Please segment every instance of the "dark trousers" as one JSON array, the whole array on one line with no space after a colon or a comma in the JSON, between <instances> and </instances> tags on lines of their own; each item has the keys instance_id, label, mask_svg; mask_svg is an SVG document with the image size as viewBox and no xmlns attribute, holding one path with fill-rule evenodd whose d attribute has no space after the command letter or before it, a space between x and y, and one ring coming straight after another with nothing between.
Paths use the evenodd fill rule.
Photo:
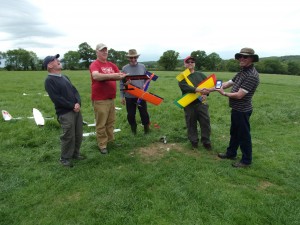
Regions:
<instances>
[{"instance_id":1,"label":"dark trousers","mask_svg":"<svg viewBox=\"0 0 300 225\"><path fill-rule=\"evenodd\" d=\"M149 115L147 111L147 104L146 102L142 100L138 106L137 103L137 98L126 98L127 119L131 126L135 126L137 125L136 120L136 109L138 108L141 120L143 125L149 125L150 121L149 119Z\"/></svg>"},{"instance_id":2,"label":"dark trousers","mask_svg":"<svg viewBox=\"0 0 300 225\"><path fill-rule=\"evenodd\" d=\"M83 122L81 112L77 112L71 111L67 113L59 116L58 120L60 124L62 129L62 133L60 137L61 143L61 158L68 159L72 158L73 157L79 156L80 152L80 147L82 142L83 128Z\"/></svg>"},{"instance_id":3,"label":"dark trousers","mask_svg":"<svg viewBox=\"0 0 300 225\"><path fill-rule=\"evenodd\" d=\"M209 113L208 110L209 106L200 102L196 104L192 103L184 108L186 124L187 126L188 135L188 139L193 143L197 143L199 142L197 125L199 121L201 132L201 142L206 144L210 143L210 136L211 130Z\"/></svg>"},{"instance_id":4,"label":"dark trousers","mask_svg":"<svg viewBox=\"0 0 300 225\"><path fill-rule=\"evenodd\" d=\"M235 110L231 110L231 117L230 138L229 146L227 149L227 155L235 157L237 155L237 151L240 146L240 148L242 153L242 157L241 162L245 164L251 164L252 160L252 144L250 130L250 122L249 124L250 117L252 113L252 110L247 112L239 112Z\"/></svg>"}]
</instances>

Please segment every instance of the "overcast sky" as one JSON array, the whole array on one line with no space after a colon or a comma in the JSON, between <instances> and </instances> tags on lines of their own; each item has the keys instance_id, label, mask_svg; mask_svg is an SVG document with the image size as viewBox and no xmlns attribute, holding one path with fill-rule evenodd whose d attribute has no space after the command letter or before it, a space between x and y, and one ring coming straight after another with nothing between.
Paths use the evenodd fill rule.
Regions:
<instances>
[{"instance_id":1,"label":"overcast sky","mask_svg":"<svg viewBox=\"0 0 300 225\"><path fill-rule=\"evenodd\" d=\"M131 48L135 48L141 54L140 61L157 60L166 50L174 50L180 53L180 59L194 51L203 50L208 54L215 52L219 54L221 58L226 59L233 58L234 54L244 47L252 47L260 57L291 55L300 55L300 5L298 0L249 0L245 1L239 0L128 0L9 0L0 0L0 51L5 52L9 50L21 48L35 52L39 58L58 53L62 55L70 50L77 51L80 43L87 42L93 49L99 43L105 43L108 47L118 51L127 51Z\"/></svg>"}]
</instances>

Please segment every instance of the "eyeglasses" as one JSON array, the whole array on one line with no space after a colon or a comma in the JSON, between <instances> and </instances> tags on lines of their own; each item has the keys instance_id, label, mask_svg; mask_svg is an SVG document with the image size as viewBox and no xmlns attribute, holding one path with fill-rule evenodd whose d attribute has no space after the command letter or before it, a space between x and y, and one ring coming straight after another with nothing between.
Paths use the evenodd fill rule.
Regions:
<instances>
[{"instance_id":1,"label":"eyeglasses","mask_svg":"<svg viewBox=\"0 0 300 225\"><path fill-rule=\"evenodd\" d=\"M195 63L194 61L187 61L186 64L190 64Z\"/></svg>"},{"instance_id":2,"label":"eyeglasses","mask_svg":"<svg viewBox=\"0 0 300 225\"><path fill-rule=\"evenodd\" d=\"M129 57L129 59L137 59L139 57Z\"/></svg>"}]
</instances>

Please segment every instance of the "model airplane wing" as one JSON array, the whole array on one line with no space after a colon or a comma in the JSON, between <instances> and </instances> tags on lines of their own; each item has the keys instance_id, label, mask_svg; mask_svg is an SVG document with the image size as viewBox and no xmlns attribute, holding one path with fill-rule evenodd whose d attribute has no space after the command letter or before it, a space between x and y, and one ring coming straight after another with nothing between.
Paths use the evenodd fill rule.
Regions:
<instances>
[{"instance_id":1,"label":"model airplane wing","mask_svg":"<svg viewBox=\"0 0 300 225\"><path fill-rule=\"evenodd\" d=\"M191 74L189 69L186 69L186 70L180 73L176 78L179 82L183 80L184 79L185 79L188 85L193 86L192 82L189 80L188 76Z\"/></svg>"},{"instance_id":2,"label":"model airplane wing","mask_svg":"<svg viewBox=\"0 0 300 225\"><path fill-rule=\"evenodd\" d=\"M127 89L124 89L124 91L138 98L146 101L155 105L159 105L163 100L164 99L160 97L149 92L144 91L141 89L136 87L136 86L129 84L128 85Z\"/></svg>"},{"instance_id":3,"label":"model airplane wing","mask_svg":"<svg viewBox=\"0 0 300 225\"><path fill-rule=\"evenodd\" d=\"M185 107L195 100L201 96L201 93L189 93L184 95L178 99L174 101L174 104L181 108L183 108ZM213 74L209 76L204 80L196 87L200 88L211 88L215 86L216 82L216 78L215 74Z\"/></svg>"},{"instance_id":4,"label":"model airplane wing","mask_svg":"<svg viewBox=\"0 0 300 225\"><path fill-rule=\"evenodd\" d=\"M38 126L43 126L45 123L45 121L42 115L42 114L38 109L34 108L33 109L33 116L35 121Z\"/></svg>"},{"instance_id":5,"label":"model airplane wing","mask_svg":"<svg viewBox=\"0 0 300 225\"><path fill-rule=\"evenodd\" d=\"M83 133L83 137L93 136L96 135L96 132L91 132L87 133ZM117 128L112 131L115 133L119 132L122 130Z\"/></svg>"},{"instance_id":6,"label":"model airplane wing","mask_svg":"<svg viewBox=\"0 0 300 225\"><path fill-rule=\"evenodd\" d=\"M13 118L9 113L8 111L4 110L2 110L2 114L3 118L5 121L9 121Z\"/></svg>"}]
</instances>

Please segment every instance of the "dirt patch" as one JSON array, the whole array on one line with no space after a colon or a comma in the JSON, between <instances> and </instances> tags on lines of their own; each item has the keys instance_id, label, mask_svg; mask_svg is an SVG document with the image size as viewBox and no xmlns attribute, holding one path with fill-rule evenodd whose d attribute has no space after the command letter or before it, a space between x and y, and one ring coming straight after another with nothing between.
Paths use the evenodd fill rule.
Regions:
<instances>
[{"instance_id":1,"label":"dirt patch","mask_svg":"<svg viewBox=\"0 0 300 225\"><path fill-rule=\"evenodd\" d=\"M137 149L135 152L132 152L130 153L131 155L138 154L143 160L148 162L153 161L160 159L167 154L172 151L182 152L182 153L190 155L199 155L199 153L200 152L189 149L184 148L182 145L175 143L168 143L164 144L164 143L159 142L157 143L152 143L151 145Z\"/></svg>"},{"instance_id":2,"label":"dirt patch","mask_svg":"<svg viewBox=\"0 0 300 225\"><path fill-rule=\"evenodd\" d=\"M273 184L267 181L261 181L258 187L256 188L259 190L264 190L271 186L273 186Z\"/></svg>"}]
</instances>

